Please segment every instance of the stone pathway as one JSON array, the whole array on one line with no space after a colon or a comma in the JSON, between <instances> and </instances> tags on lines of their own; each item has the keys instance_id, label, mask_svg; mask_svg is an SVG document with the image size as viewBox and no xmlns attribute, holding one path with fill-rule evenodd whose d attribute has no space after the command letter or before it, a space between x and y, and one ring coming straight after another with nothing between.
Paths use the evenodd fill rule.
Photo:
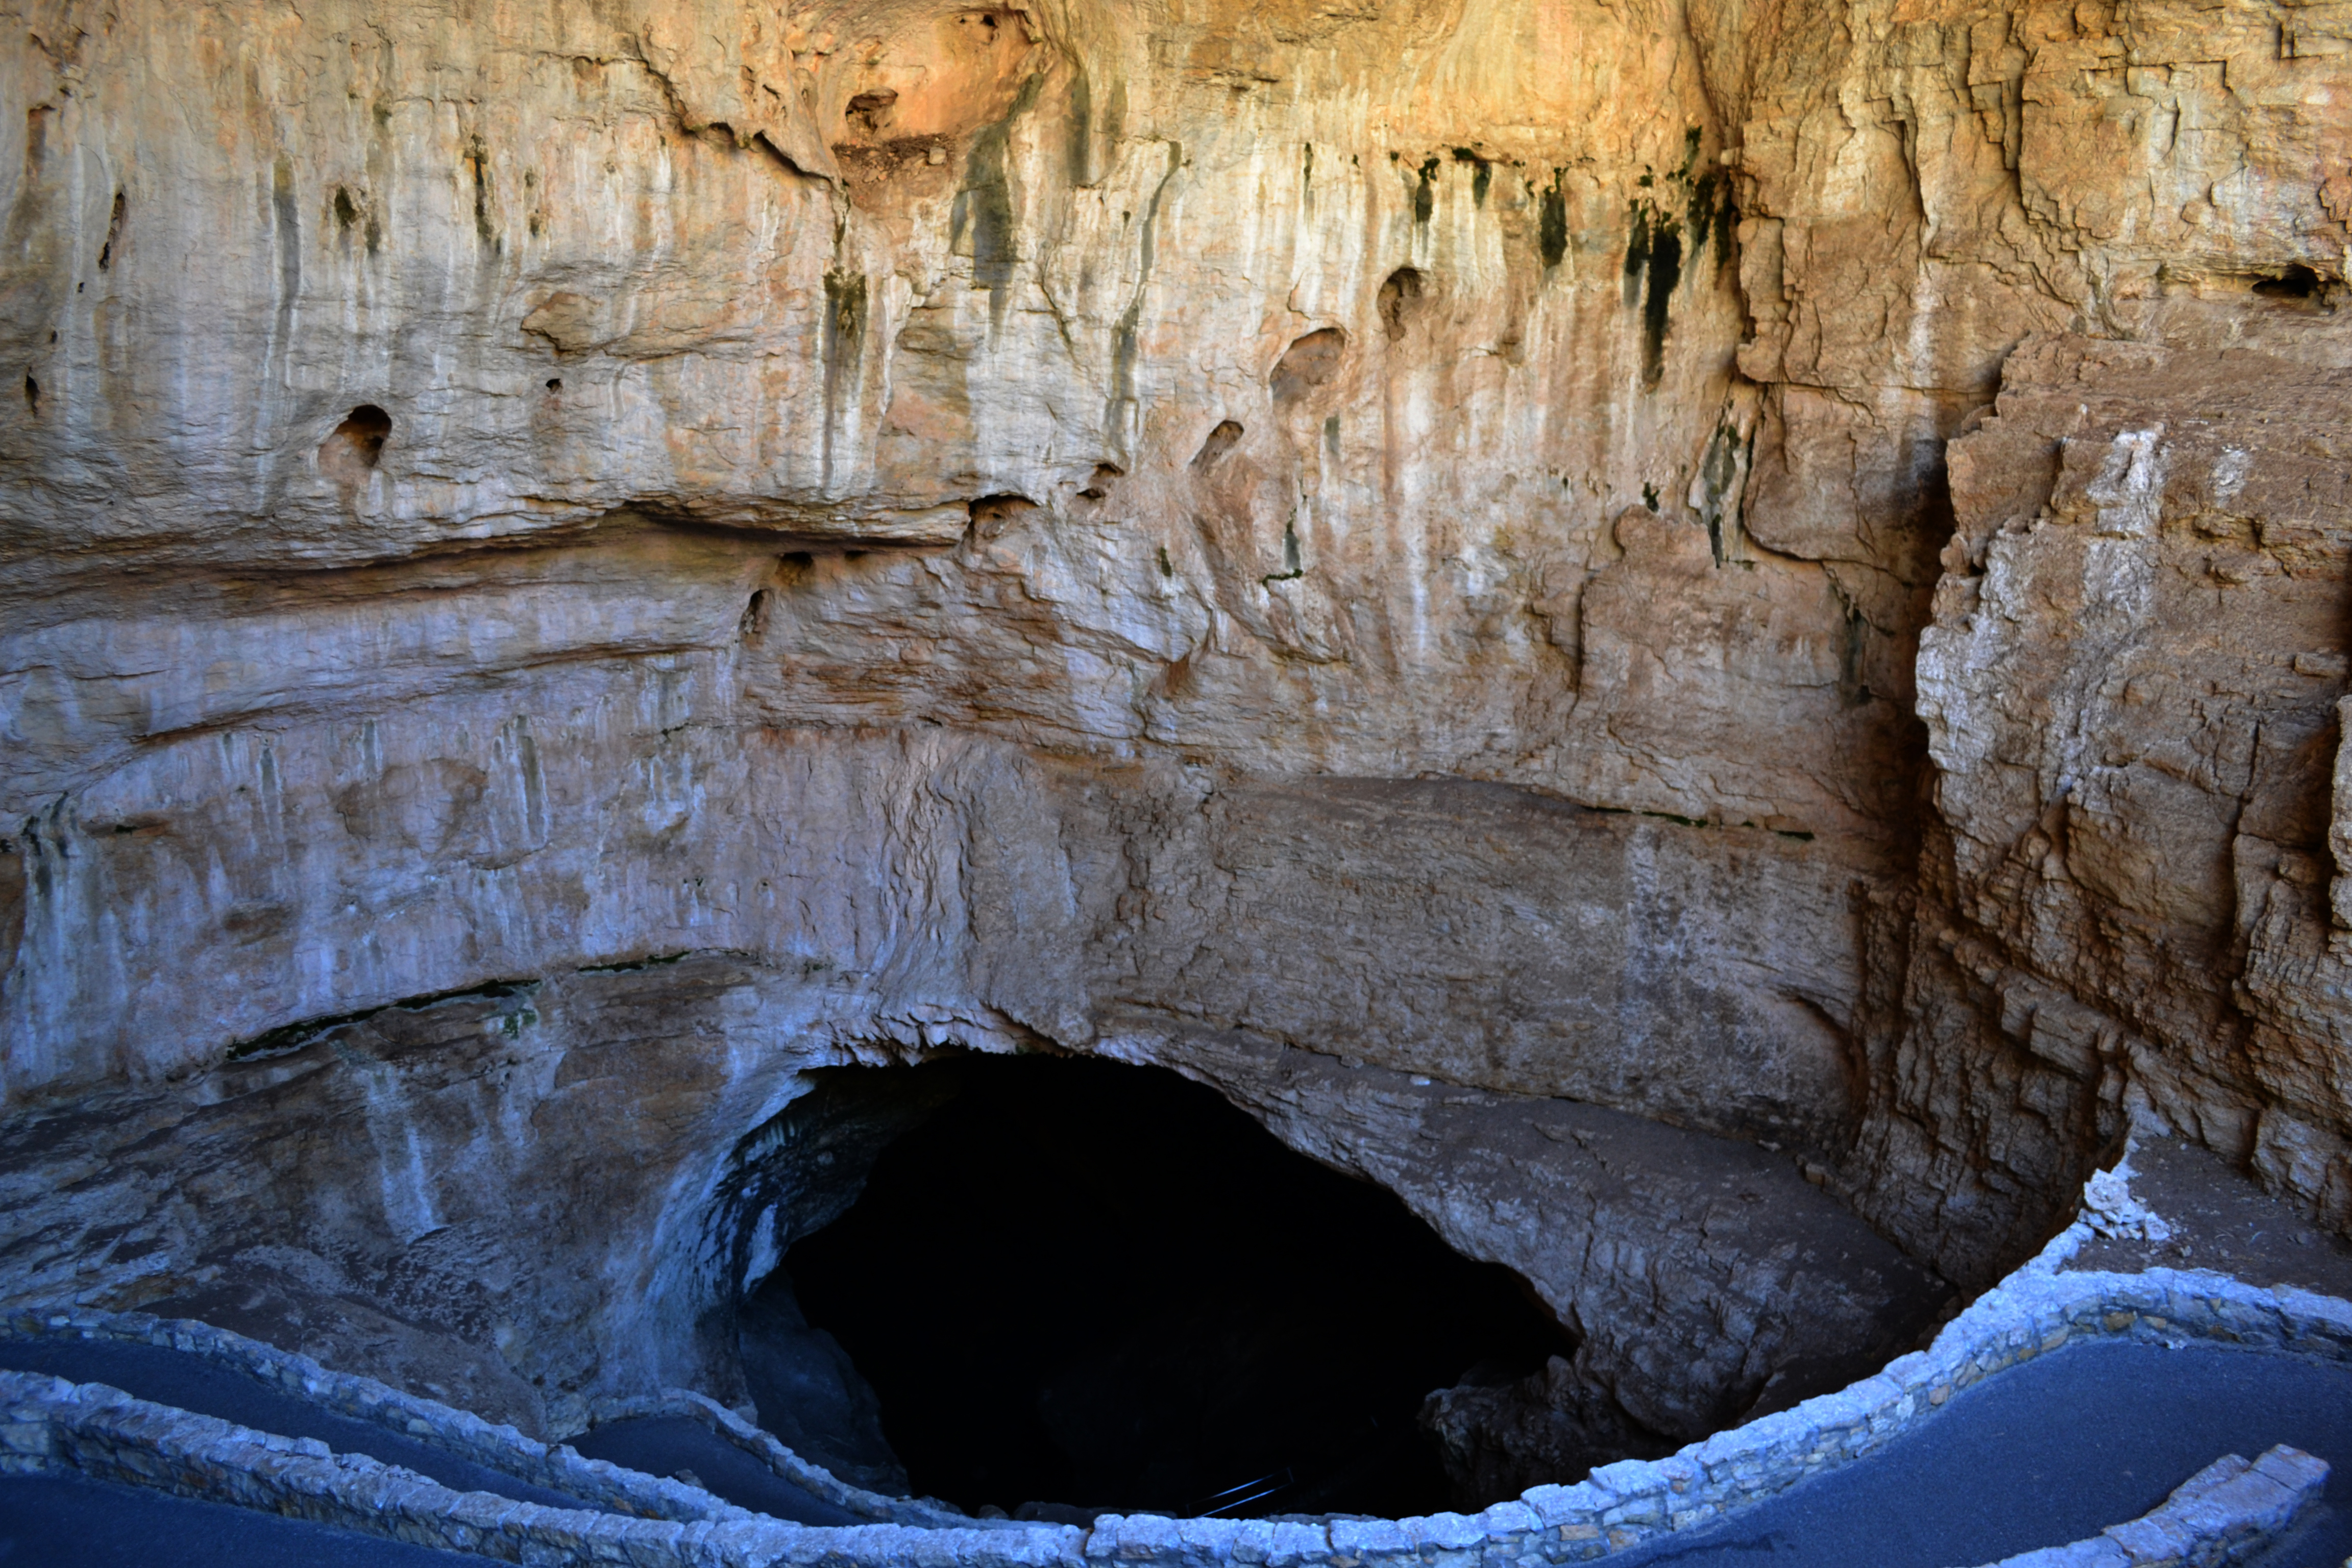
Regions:
<instances>
[{"instance_id":1,"label":"stone pathway","mask_svg":"<svg viewBox=\"0 0 2352 1568\"><path fill-rule=\"evenodd\" d=\"M358 1453L417 1472L459 1491L485 1491L557 1509L596 1508L598 1504L528 1482L393 1432L383 1426L338 1415L261 1385L253 1379L197 1356L150 1345L102 1341L32 1341L0 1339L0 1370L39 1372L79 1384L100 1383L141 1398L285 1436L315 1438L339 1453Z\"/></svg>"},{"instance_id":2,"label":"stone pathway","mask_svg":"<svg viewBox=\"0 0 2352 1568\"><path fill-rule=\"evenodd\" d=\"M2352 1550L2352 1367L2192 1343L2179 1349L2113 1342L2080 1344L2011 1369L1957 1394L1943 1411L1866 1461L1828 1473L1706 1529L1647 1543L1607 1559L1613 1568L1956 1568L2079 1541L2154 1510L2175 1488L2226 1452L2252 1456L2285 1442L2328 1462L2334 1469L2321 1500L2263 1568L2337 1568Z\"/></svg>"},{"instance_id":3,"label":"stone pathway","mask_svg":"<svg viewBox=\"0 0 2352 1568\"><path fill-rule=\"evenodd\" d=\"M0 1564L7 1568L457 1568L482 1563L479 1557L424 1548L226 1504L184 1499L147 1489L117 1485L70 1475L0 1477Z\"/></svg>"}]
</instances>

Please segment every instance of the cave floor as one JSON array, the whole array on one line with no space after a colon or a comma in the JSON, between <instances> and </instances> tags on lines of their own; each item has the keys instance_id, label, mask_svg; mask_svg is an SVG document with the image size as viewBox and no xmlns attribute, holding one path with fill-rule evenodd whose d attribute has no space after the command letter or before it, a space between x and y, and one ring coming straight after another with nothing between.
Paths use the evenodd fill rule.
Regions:
<instances>
[{"instance_id":1,"label":"cave floor","mask_svg":"<svg viewBox=\"0 0 2352 1568\"><path fill-rule=\"evenodd\" d=\"M2111 1342L2074 1345L1992 1376L1956 1395L1942 1412L1868 1459L1826 1474L1698 1531L1663 1539L1606 1559L1615 1568L1746 1568L1762 1556L1789 1568L1955 1568L2080 1540L2151 1510L2189 1477L2225 1453L2252 1458L2283 1442L2327 1460L2332 1471L2322 1501L2260 1562L2263 1568L2334 1568L2352 1553L2352 1367L2201 1344L2176 1348Z\"/></svg>"}]
</instances>

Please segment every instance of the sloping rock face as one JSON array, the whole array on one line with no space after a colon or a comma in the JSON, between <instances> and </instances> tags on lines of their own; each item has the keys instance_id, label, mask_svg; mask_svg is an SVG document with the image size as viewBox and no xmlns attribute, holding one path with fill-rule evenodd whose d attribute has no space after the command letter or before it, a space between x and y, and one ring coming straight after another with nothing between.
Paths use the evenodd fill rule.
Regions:
<instances>
[{"instance_id":1,"label":"sloping rock face","mask_svg":"<svg viewBox=\"0 0 2352 1568\"><path fill-rule=\"evenodd\" d=\"M236 1302L343 1360L552 1427L667 1381L728 1385L727 1312L789 1237L744 1228L747 1181L799 1179L772 1137L807 1067L967 1047L1105 1051L1203 1076L1307 1149L1406 1187L1417 1177L1337 1110L1277 1113L1247 1064L1276 1047L1493 1093L1570 1099L1786 1153L1906 1250L1966 1288L2019 1255L2134 1114L2181 1127L2339 1229L2352 1226L2352 1098L2340 948L2352 923L2352 784L2342 783L2352 23L2336 5L1514 0L958 8L883 0L774 11L711 0L529 8L54 3L0 6L0 362L12 410L0 427L0 1073L8 1102L0 1293L17 1300ZM1625 1393L1660 1423L1721 1419L1772 1379L1732 1339L1678 1376ZM1631 1366L1675 1333L1656 1293L1582 1331Z\"/></svg>"}]
</instances>

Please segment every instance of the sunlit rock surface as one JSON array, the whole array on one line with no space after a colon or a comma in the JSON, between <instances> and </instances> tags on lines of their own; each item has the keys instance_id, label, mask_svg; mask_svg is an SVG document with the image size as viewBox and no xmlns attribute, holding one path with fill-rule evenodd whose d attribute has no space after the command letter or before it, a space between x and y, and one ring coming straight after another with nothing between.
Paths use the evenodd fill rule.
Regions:
<instances>
[{"instance_id":1,"label":"sunlit rock surface","mask_svg":"<svg viewBox=\"0 0 2352 1568\"><path fill-rule=\"evenodd\" d=\"M1276 1114L1243 1065L1278 1047L1487 1092L1570 1099L1768 1150L1955 1286L1976 1288L2041 1241L2130 1116L2169 1122L2339 1231L2352 1226L2352 1070L2344 994L2352 791L2336 762L2346 680L2352 21L2330 5L1650 4L926 5L172 6L131 0L0 9L0 552L1 1298L236 1310L333 1360L551 1428L667 1381L729 1390L741 1186L804 1067L960 1048L1096 1050L1197 1072L1311 1151L1407 1190L1414 1178L1331 1101ZM1660 1431L1735 1415L1780 1370L1735 1332L1697 1383L1574 1382L1555 1401ZM1615 1284L1581 1331L1630 1364L1677 1337L1675 1295ZM1448 1240L1538 1276L1546 1265L1429 1198Z\"/></svg>"}]
</instances>

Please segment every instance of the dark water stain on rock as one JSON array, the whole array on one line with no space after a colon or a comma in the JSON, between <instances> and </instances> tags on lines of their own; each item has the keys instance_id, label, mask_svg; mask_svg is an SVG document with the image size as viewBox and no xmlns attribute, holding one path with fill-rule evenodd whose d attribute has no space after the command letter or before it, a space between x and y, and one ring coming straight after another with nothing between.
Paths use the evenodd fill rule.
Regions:
<instances>
[{"instance_id":1,"label":"dark water stain on rock","mask_svg":"<svg viewBox=\"0 0 2352 1568\"><path fill-rule=\"evenodd\" d=\"M1556 268L1566 255L1569 244L1565 193L1562 187L1564 171L1555 167L1549 184L1542 192L1539 204L1538 228L1538 253L1543 266L1547 271Z\"/></svg>"},{"instance_id":2,"label":"dark water stain on rock","mask_svg":"<svg viewBox=\"0 0 2352 1568\"><path fill-rule=\"evenodd\" d=\"M1633 204L1631 234L1622 270L1624 303L1630 308L1639 303L1642 312L1643 388L1654 389L1663 378L1663 348L1668 331L1672 296L1681 279L1684 247L1681 223L1645 200Z\"/></svg>"},{"instance_id":3,"label":"dark water stain on rock","mask_svg":"<svg viewBox=\"0 0 2352 1568\"><path fill-rule=\"evenodd\" d=\"M1092 148L1091 130L1092 99L1089 79L1082 67L1076 70L1069 91L1067 140L1066 147L1067 177L1072 185L1082 187L1090 184Z\"/></svg>"},{"instance_id":4,"label":"dark water stain on rock","mask_svg":"<svg viewBox=\"0 0 2352 1568\"><path fill-rule=\"evenodd\" d=\"M868 281L863 274L835 270L824 277L826 307L823 321L822 355L824 368L824 412L823 451L823 483L829 489L832 483L835 436L840 418L842 388L846 385L853 400L857 395L868 311Z\"/></svg>"},{"instance_id":5,"label":"dark water stain on rock","mask_svg":"<svg viewBox=\"0 0 2352 1568\"><path fill-rule=\"evenodd\" d=\"M1433 156L1425 160L1416 172L1412 200L1413 221L1416 226L1425 226L1430 221L1433 213L1436 177L1440 167L1440 160Z\"/></svg>"},{"instance_id":6,"label":"dark water stain on rock","mask_svg":"<svg viewBox=\"0 0 2352 1568\"><path fill-rule=\"evenodd\" d=\"M1484 208L1491 186L1492 164L1472 148L1457 147L1452 151L1455 163L1467 163L1473 166L1472 193L1475 206Z\"/></svg>"},{"instance_id":7,"label":"dark water stain on rock","mask_svg":"<svg viewBox=\"0 0 2352 1568\"><path fill-rule=\"evenodd\" d=\"M1139 237L1139 269L1135 289L1114 331L1112 348L1112 389L1106 409L1105 425L1118 444L1121 457L1126 457L1123 414L1136 404L1135 381L1141 310L1156 258L1157 221L1167 189L1184 162L1181 142L1169 142L1166 168L1145 209Z\"/></svg>"},{"instance_id":8,"label":"dark water stain on rock","mask_svg":"<svg viewBox=\"0 0 2352 1568\"><path fill-rule=\"evenodd\" d=\"M975 134L967 162L966 184L956 194L950 207L950 249L971 258L974 283L991 290L992 327L1000 327L1017 256L1011 185L1007 168L1010 133L1013 123L1034 105L1044 77L1033 76L1024 84L1006 117Z\"/></svg>"}]
</instances>

